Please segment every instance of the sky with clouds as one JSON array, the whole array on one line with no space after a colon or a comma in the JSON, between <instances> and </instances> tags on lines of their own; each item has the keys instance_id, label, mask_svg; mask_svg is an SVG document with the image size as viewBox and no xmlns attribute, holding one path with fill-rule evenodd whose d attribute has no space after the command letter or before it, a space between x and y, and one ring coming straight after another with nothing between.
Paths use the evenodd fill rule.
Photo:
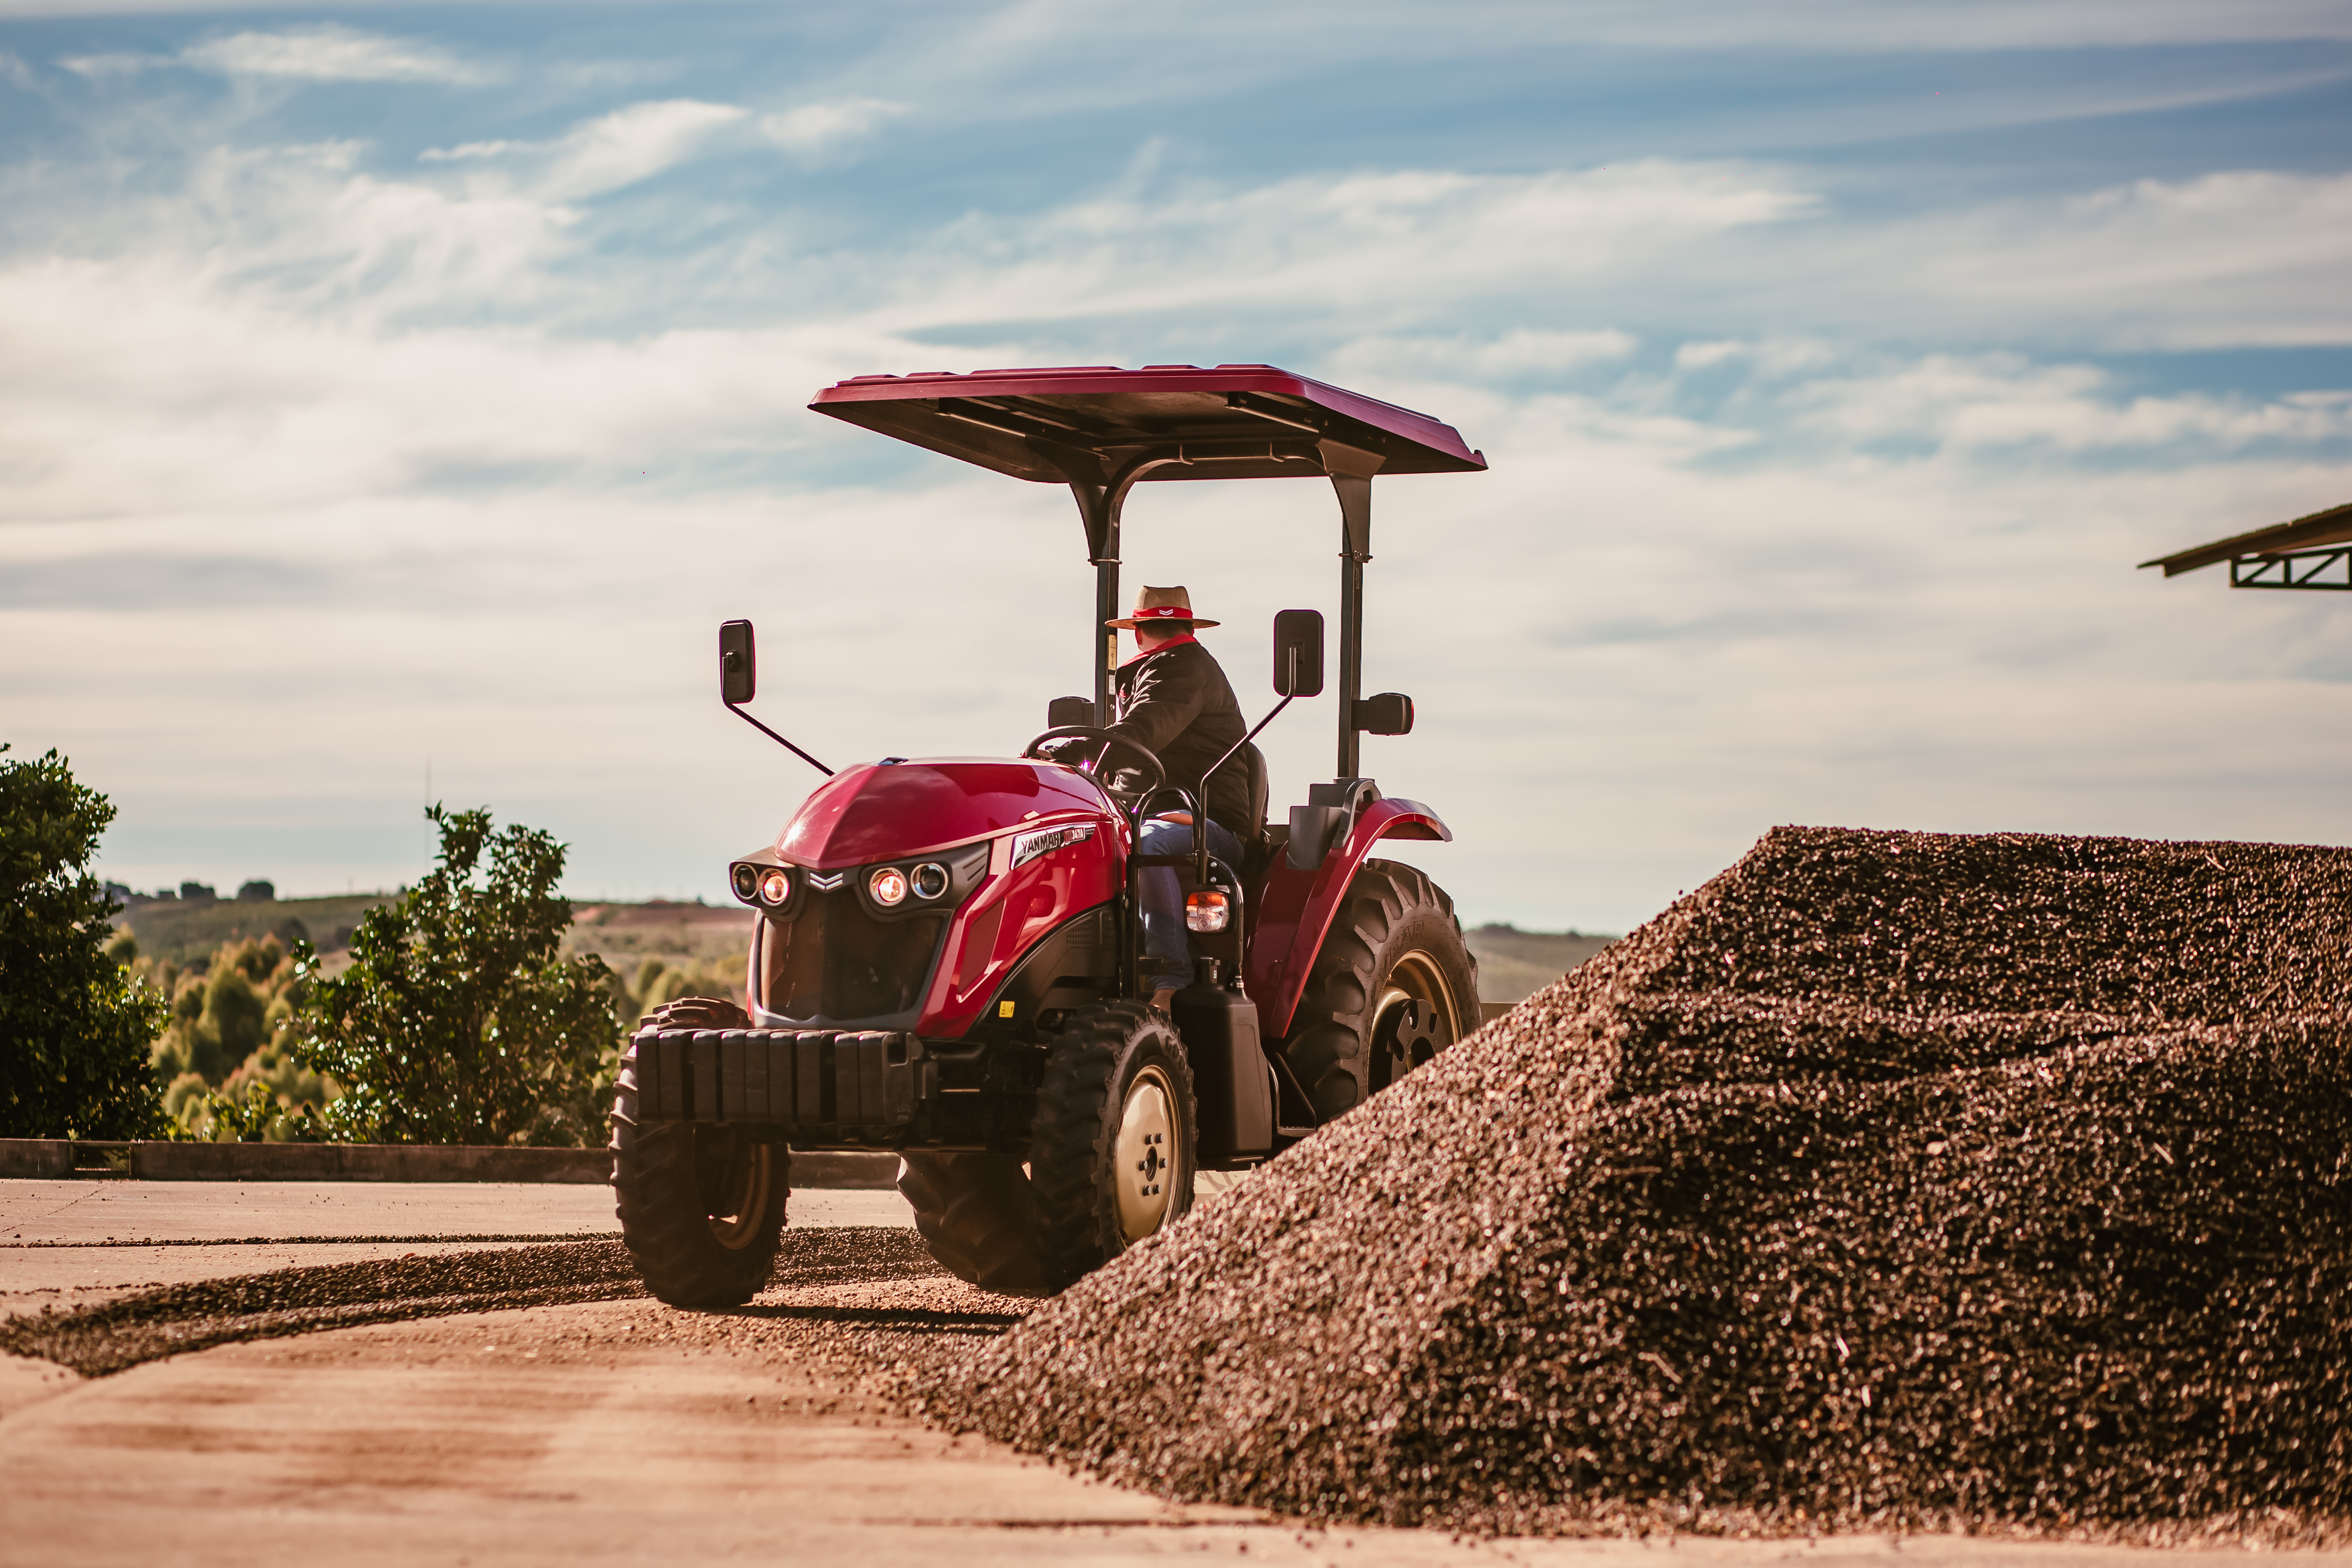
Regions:
<instances>
[{"instance_id":1,"label":"sky with clouds","mask_svg":"<svg viewBox=\"0 0 2352 1568\"><path fill-rule=\"evenodd\" d=\"M1454 422L1493 469L1376 485L1366 686L1415 696L1419 731L1364 744L1382 788L1435 805L1458 839L1412 849L1475 920L1622 931L1783 822L2352 843L2352 603L2134 571L2147 557L2352 499L2352 0L2063 0L1979 4L1074 4L126 7L0 0L0 735L22 755L58 747L121 807L101 868L133 886L269 876L289 894L398 884L424 866L429 795L560 833L580 896L722 896L725 858L770 838L815 776L717 704L714 623L758 620L764 717L824 760L1013 751L1086 676L1091 578L1067 494L976 472L805 412L816 388L853 374L1066 363L1271 362ZM1188 583L1249 709L1268 707L1265 623L1282 606L1336 607L1337 512L1326 486L1145 485L1129 505L1128 582ZM1277 809L1332 766L1328 696L1268 731Z\"/></svg>"}]
</instances>

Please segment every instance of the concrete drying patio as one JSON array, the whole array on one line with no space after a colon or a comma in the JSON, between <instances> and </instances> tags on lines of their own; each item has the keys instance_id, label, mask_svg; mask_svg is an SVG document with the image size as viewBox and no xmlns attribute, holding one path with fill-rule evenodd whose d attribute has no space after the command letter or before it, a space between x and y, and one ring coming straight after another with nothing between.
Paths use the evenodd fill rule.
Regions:
<instances>
[{"instance_id":1,"label":"concrete drying patio","mask_svg":"<svg viewBox=\"0 0 2352 1568\"><path fill-rule=\"evenodd\" d=\"M2160 1558L2165 1568L2243 1562L2243 1552L2166 1552L1960 1540L1482 1542L1414 1531L1310 1530L1239 1510L1188 1508L1070 1477L994 1444L924 1429L859 1389L843 1326L969 1337L996 1331L1023 1306L937 1277L773 1289L740 1313L681 1313L640 1298L436 1318L221 1346L87 1380L42 1363L0 1357L0 1467L9 1478L0 1563L557 1563L755 1560L884 1564L1161 1562L1179 1552L1258 1563L1380 1565L1496 1562L1601 1567L1807 1561L1853 1568L2104 1568ZM493 1234L592 1237L611 1232L609 1198L599 1188L83 1183L0 1183L0 1291L16 1303L316 1261L500 1245L418 1238ZM895 1193L796 1193L796 1225L906 1224Z\"/></svg>"}]
</instances>

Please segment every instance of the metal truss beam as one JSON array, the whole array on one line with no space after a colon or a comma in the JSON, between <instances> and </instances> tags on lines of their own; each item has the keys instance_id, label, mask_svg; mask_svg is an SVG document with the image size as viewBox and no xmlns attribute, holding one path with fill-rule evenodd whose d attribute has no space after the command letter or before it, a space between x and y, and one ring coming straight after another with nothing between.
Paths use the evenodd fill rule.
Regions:
<instances>
[{"instance_id":1,"label":"metal truss beam","mask_svg":"<svg viewBox=\"0 0 2352 1568\"><path fill-rule=\"evenodd\" d=\"M2234 588L2352 592L2352 544L2331 549L2233 557L2231 561L2231 585Z\"/></svg>"}]
</instances>

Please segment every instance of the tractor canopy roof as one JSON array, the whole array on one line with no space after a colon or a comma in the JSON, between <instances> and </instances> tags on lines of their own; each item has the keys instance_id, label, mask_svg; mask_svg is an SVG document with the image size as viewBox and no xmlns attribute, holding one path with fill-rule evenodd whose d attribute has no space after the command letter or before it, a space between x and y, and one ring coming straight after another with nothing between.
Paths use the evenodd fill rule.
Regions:
<instances>
[{"instance_id":1,"label":"tractor canopy roof","mask_svg":"<svg viewBox=\"0 0 2352 1568\"><path fill-rule=\"evenodd\" d=\"M814 410L1015 478L1049 483L1116 484L1124 471L1146 481L1480 471L1487 467L1482 453L1469 449L1454 428L1434 418L1264 364L1228 364L1209 368L1166 364L1134 370L1091 366L857 376L824 388L811 405Z\"/></svg>"}]
</instances>

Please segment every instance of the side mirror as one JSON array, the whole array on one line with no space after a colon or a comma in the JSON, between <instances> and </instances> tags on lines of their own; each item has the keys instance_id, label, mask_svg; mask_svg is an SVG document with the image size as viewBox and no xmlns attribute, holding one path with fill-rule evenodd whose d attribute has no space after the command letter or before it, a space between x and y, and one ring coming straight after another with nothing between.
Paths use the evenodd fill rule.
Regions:
<instances>
[{"instance_id":1,"label":"side mirror","mask_svg":"<svg viewBox=\"0 0 2352 1568\"><path fill-rule=\"evenodd\" d=\"M719 645L723 702L731 707L751 701L756 691L756 666L753 626L750 620L732 620L722 623L719 632Z\"/></svg>"},{"instance_id":2,"label":"side mirror","mask_svg":"<svg viewBox=\"0 0 2352 1568\"><path fill-rule=\"evenodd\" d=\"M1405 735L1411 732L1415 719L1412 700L1405 694L1388 692L1360 700L1355 703L1354 728L1360 731L1385 736Z\"/></svg>"},{"instance_id":3,"label":"side mirror","mask_svg":"<svg viewBox=\"0 0 2352 1568\"><path fill-rule=\"evenodd\" d=\"M1284 698L1318 696L1323 688L1323 619L1320 612L1309 609L1278 611L1274 622L1274 691Z\"/></svg>"},{"instance_id":4,"label":"side mirror","mask_svg":"<svg viewBox=\"0 0 2352 1568\"><path fill-rule=\"evenodd\" d=\"M1097 722L1094 703L1090 699L1076 696L1066 696L1050 700L1046 724L1050 729L1068 726L1095 727Z\"/></svg>"}]
</instances>

